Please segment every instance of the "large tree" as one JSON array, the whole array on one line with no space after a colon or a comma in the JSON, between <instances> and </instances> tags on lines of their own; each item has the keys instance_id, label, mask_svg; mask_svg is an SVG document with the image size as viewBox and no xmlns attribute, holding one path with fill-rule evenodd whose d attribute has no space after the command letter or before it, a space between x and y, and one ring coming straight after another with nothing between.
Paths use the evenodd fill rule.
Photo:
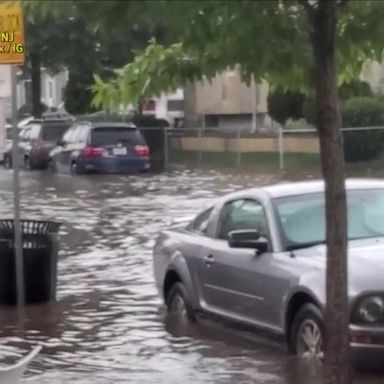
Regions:
<instances>
[{"instance_id":1,"label":"large tree","mask_svg":"<svg viewBox=\"0 0 384 384\"><path fill-rule=\"evenodd\" d=\"M69 73L69 82L65 92L65 103L70 113L85 113L91 111L91 95L89 89L93 82L93 73L101 73L105 79L110 77L115 69L120 67L133 58L135 50L144 48L150 37L154 35L161 40L163 35L162 29L154 22L151 27L136 25L133 18L130 22L119 25L119 29L111 29L107 22L103 24L103 28L99 28L94 24L89 22L92 18L94 2L87 1L75 2L73 7L70 1L63 2L45 1L23 1L26 12L26 37L27 59L24 68L24 77L31 77L32 83L31 101L33 114L38 117L43 113L41 101L41 67L45 67L52 75L65 68Z\"/></svg>"},{"instance_id":2,"label":"large tree","mask_svg":"<svg viewBox=\"0 0 384 384\"><path fill-rule=\"evenodd\" d=\"M150 6L171 23L177 31L177 43L167 48L152 44L146 51L125 67L112 82L104 83L100 78L96 78L96 102L106 106L111 103L132 102L143 96L176 87L186 80L193 80L203 75L210 77L220 70L239 65L245 80L253 75L257 78L263 78L273 84L295 90L312 89L316 96L316 123L320 141L322 172L325 180L327 252L326 306L325 321L326 330L325 361L328 383L350 384L349 355L349 337L346 200L344 162L338 95L338 84L352 79L358 75L367 56L381 58L383 47L383 29L381 21L384 9L381 1L349 2L345 0L245 1L221 1L189 2L167 1Z\"/></svg>"},{"instance_id":3,"label":"large tree","mask_svg":"<svg viewBox=\"0 0 384 384\"><path fill-rule=\"evenodd\" d=\"M116 78L105 83L100 77L96 77L95 103L108 107L122 103L136 102L143 97L180 86L186 81L212 77L219 71L238 65L245 80L249 81L253 75L257 79L265 79L271 84L292 90L313 90L316 96L316 124L319 134L322 168L325 184L327 240L326 319L326 346L325 363L328 384L350 384L349 355L346 201L344 161L337 88L340 83L351 80L359 75L365 59L370 58L382 59L384 27L382 21L384 10L383 1L367 0L363 2L343 0L279 0L197 1L159 0L155 1L128 2L116 1L93 3L90 18L102 24L120 20L111 27L117 28L133 15L145 16L149 20L154 17L174 29L174 43L167 47L153 43L141 54L119 71Z\"/></svg>"}]
</instances>

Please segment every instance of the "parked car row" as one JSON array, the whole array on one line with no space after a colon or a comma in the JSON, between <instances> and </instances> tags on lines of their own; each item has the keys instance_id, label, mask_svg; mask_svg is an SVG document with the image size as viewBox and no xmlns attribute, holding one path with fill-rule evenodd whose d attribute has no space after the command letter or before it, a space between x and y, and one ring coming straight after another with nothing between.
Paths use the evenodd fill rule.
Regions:
<instances>
[{"instance_id":1,"label":"parked car row","mask_svg":"<svg viewBox=\"0 0 384 384\"><path fill-rule=\"evenodd\" d=\"M101 173L133 173L149 171L150 165L150 151L142 135L135 125L128 123L104 122L74 121L68 118L60 119L49 119L31 120L25 127L21 128L19 136L19 161L22 167L27 170L34 169L76 173L81 174L94 172ZM8 141L4 159L4 166L8 168L12 167L12 142Z\"/></svg>"}]
</instances>

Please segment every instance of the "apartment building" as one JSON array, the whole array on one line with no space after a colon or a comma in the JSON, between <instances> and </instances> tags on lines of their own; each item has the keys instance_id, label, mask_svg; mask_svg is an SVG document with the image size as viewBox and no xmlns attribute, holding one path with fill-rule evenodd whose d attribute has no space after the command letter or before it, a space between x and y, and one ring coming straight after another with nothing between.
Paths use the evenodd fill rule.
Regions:
<instances>
[{"instance_id":1,"label":"apartment building","mask_svg":"<svg viewBox=\"0 0 384 384\"><path fill-rule=\"evenodd\" d=\"M210 81L206 80L187 84L184 89L185 101L185 125L192 127L200 126L204 125L207 128L219 128L223 130L230 130L239 129L243 131L255 131L265 128L268 117L268 108L267 99L269 86L266 82L257 83L253 81L249 86L242 80L239 71L235 70L229 70L218 74Z\"/></svg>"},{"instance_id":2,"label":"apartment building","mask_svg":"<svg viewBox=\"0 0 384 384\"><path fill-rule=\"evenodd\" d=\"M143 107L143 114L148 115L152 115L159 119L164 119L168 121L171 126L175 127L179 127L183 126L184 122L184 89L179 89L172 93L163 93L160 97L156 98L152 98L146 101Z\"/></svg>"},{"instance_id":3,"label":"apartment building","mask_svg":"<svg viewBox=\"0 0 384 384\"><path fill-rule=\"evenodd\" d=\"M50 74L47 70L43 68L41 72L41 99L42 103L46 105L50 108L54 107L58 108L63 107L64 101L64 92L68 79L68 71L62 71L54 75ZM19 101L18 104L20 106L26 104L31 94L31 79L27 80L24 80L19 83L20 93L18 96Z\"/></svg>"},{"instance_id":4,"label":"apartment building","mask_svg":"<svg viewBox=\"0 0 384 384\"><path fill-rule=\"evenodd\" d=\"M42 68L41 80L42 102L49 107L63 107L64 101L64 90L68 80L68 75L66 71L63 71L55 75L51 75L48 71ZM0 65L0 97L4 99L6 104L6 118L11 118L11 66L5 65ZM21 70L17 73L18 82L17 80L17 105L18 109L28 103L31 97L31 80L22 79L22 73Z\"/></svg>"}]
</instances>

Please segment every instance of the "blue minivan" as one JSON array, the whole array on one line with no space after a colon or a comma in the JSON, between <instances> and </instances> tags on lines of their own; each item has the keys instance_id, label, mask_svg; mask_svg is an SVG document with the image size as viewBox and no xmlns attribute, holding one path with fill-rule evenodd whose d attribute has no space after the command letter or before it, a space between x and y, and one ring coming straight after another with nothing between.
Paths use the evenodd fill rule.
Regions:
<instances>
[{"instance_id":1,"label":"blue minivan","mask_svg":"<svg viewBox=\"0 0 384 384\"><path fill-rule=\"evenodd\" d=\"M142 135L135 125L128 123L104 122L75 122L64 134L50 154L50 169L61 172L70 172L75 174L96 173L136 173L148 171L150 167L150 151Z\"/></svg>"}]
</instances>

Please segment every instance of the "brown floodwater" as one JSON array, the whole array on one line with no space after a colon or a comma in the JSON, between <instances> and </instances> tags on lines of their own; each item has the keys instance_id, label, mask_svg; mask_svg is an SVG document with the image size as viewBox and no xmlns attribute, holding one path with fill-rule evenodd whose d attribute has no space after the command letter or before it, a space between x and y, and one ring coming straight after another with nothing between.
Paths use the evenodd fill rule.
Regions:
<instances>
[{"instance_id":1,"label":"brown floodwater","mask_svg":"<svg viewBox=\"0 0 384 384\"><path fill-rule=\"evenodd\" d=\"M206 321L186 328L171 322L165 315L155 288L152 271L152 247L157 232L175 221L194 215L215 197L237 189L283 180L315 177L311 175L276 175L257 173L251 174L190 170L180 170L166 173L141 177L100 176L80 177L34 173L22 173L22 218L52 219L62 221L57 303L27 307L22 328L18 323L15 308L0 308L0 358L2 363L9 363L16 360L36 344L43 346L43 351L28 370L26 382L42 384L176 383L233 384L261 383L272 384L314 384L323 382L321 372L302 365L286 353L284 346L264 339L255 334L240 332L222 325ZM12 217L12 171L0 171L0 217ZM370 375L357 376L356 383L383 383L384 374Z\"/></svg>"}]
</instances>

